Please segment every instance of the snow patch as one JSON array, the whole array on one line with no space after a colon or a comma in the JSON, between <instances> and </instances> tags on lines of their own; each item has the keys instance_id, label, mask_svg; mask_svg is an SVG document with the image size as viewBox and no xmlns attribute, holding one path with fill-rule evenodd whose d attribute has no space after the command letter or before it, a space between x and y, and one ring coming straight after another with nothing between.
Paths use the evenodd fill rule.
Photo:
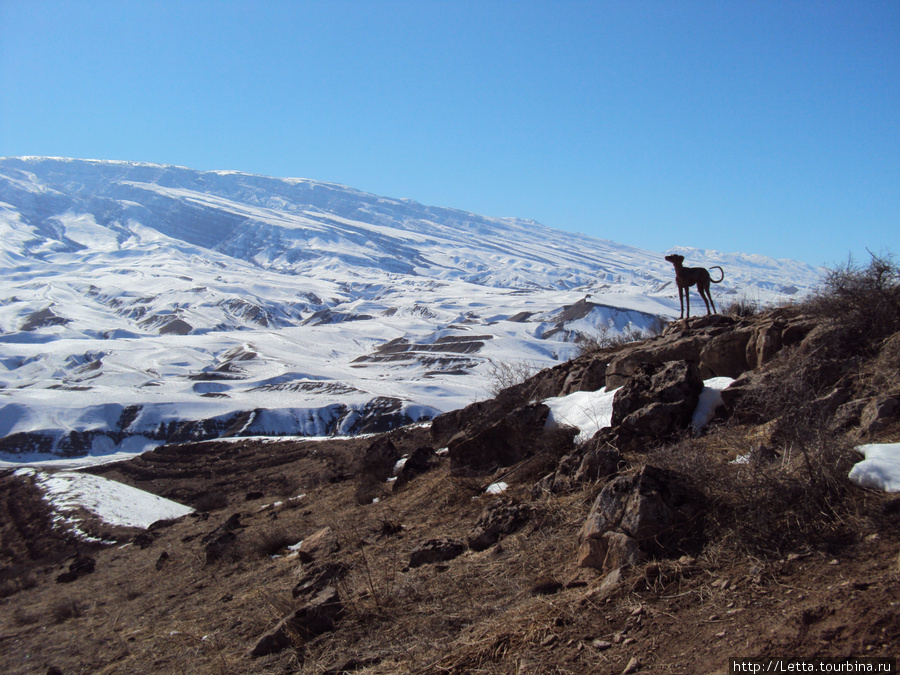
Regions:
<instances>
[{"instance_id":1,"label":"snow patch","mask_svg":"<svg viewBox=\"0 0 900 675\"><path fill-rule=\"evenodd\" d=\"M858 446L854 448L865 456L864 460L854 465L849 473L849 479L861 487L881 490L887 492L900 492L900 443L892 444L869 444Z\"/></svg>"},{"instance_id":2,"label":"snow patch","mask_svg":"<svg viewBox=\"0 0 900 675\"><path fill-rule=\"evenodd\" d=\"M110 525L127 527L146 528L158 520L175 519L193 512L192 508L127 485L98 476L70 471L49 472L28 468L16 470L15 475L31 476L60 521L84 537L79 528L78 510L83 509Z\"/></svg>"}]
</instances>

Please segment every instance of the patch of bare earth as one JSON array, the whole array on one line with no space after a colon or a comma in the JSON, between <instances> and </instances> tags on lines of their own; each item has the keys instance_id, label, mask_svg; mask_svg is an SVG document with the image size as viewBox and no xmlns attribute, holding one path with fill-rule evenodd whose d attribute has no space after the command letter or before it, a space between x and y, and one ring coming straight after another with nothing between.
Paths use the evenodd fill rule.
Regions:
<instances>
[{"instance_id":1,"label":"patch of bare earth","mask_svg":"<svg viewBox=\"0 0 900 675\"><path fill-rule=\"evenodd\" d=\"M525 526L483 551L467 550L453 559L411 567L410 554L424 543L438 538L465 541L483 508L498 497L483 493L488 479L452 477L445 462L393 493L388 483L378 486L375 503L359 504L360 481L353 477L353 458L371 438L349 443L292 444L251 441L184 446L102 469L107 475L191 504L219 491L227 496L218 508L157 526L135 541L88 552L96 561L95 570L68 584L55 581L73 560L36 559L25 582L8 586L0 605L0 641L7 673L46 673L53 667L64 673L309 673L332 672L387 673L622 673L630 663L646 673L725 673L729 656L892 656L900 643L899 570L900 506L891 498L858 491L859 515L848 525L844 539L827 550L802 550L783 557L760 558L711 544L694 558L661 559L625 570L621 582L607 589L599 572L574 567L578 531L600 486L532 501L529 485L512 486L503 499L529 503L535 508ZM324 561L343 564L345 573L335 581L344 610L333 631L306 637L295 635L289 648L258 658L249 655L260 638L305 601L291 592L308 571ZM338 549L303 563L279 546L303 540L323 528L332 528ZM420 431L392 435L403 453L424 442ZM27 486L7 487L7 495L28 504ZM209 545L226 531L234 534L214 556ZM190 456L179 473L177 457ZM148 466L158 466L158 478L150 477ZM5 552L10 528L3 528ZM36 518L41 505L32 499Z\"/></svg>"}]
</instances>

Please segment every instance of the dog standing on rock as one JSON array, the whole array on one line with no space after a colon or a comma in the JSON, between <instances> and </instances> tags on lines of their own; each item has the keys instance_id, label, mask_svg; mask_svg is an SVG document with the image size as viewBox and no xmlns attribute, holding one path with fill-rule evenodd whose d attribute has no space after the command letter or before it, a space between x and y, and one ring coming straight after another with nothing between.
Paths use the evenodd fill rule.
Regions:
<instances>
[{"instance_id":1,"label":"dog standing on rock","mask_svg":"<svg viewBox=\"0 0 900 675\"><path fill-rule=\"evenodd\" d=\"M716 311L710 292L710 283L720 283L724 278L724 270L719 266L714 266L709 269L719 269L722 276L717 280L713 280L708 270L702 267L683 267L684 256L674 254L665 256L665 260L674 265L681 309L681 318L685 318L685 304L687 308L687 318L690 317L689 287L695 285L706 306L708 315ZM709 310L712 305L712 312Z\"/></svg>"}]
</instances>

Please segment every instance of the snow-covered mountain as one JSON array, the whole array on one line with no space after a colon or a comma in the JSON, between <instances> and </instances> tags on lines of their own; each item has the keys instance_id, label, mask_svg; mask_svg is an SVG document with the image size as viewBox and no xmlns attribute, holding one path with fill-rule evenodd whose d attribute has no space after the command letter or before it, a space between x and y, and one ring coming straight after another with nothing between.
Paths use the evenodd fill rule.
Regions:
<instances>
[{"instance_id":1,"label":"snow-covered mountain","mask_svg":"<svg viewBox=\"0 0 900 675\"><path fill-rule=\"evenodd\" d=\"M570 357L580 336L631 328L644 329L679 312L672 266L658 253L548 228L534 221L488 217L368 194L335 184L135 163L41 158L0 158L0 452L72 454L136 451L163 441L240 434L328 435L380 429L399 422L426 418L486 396L494 363L527 363L539 368ZM727 277L713 292L720 305L738 297L765 303L805 293L817 283L821 271L795 261L674 248L693 265L722 265Z\"/></svg>"}]
</instances>

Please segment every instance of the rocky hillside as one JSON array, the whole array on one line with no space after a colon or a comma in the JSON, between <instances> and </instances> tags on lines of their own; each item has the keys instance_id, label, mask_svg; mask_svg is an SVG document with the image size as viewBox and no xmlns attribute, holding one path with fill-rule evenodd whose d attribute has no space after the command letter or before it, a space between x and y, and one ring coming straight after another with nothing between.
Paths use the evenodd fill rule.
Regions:
<instances>
[{"instance_id":1,"label":"rocky hillside","mask_svg":"<svg viewBox=\"0 0 900 675\"><path fill-rule=\"evenodd\" d=\"M900 501L886 493L861 488L847 479L859 443L900 442L900 297L895 280L847 300L856 289L838 274L828 291L803 304L745 317L719 315L672 323L661 336L641 342L600 346L475 404L438 417L431 423L343 441L234 439L167 445L127 462L97 467L93 472L194 507L195 513L138 530L112 527L81 513L80 528L105 542L90 544L55 527L29 476L7 474L2 479L2 636L7 672L14 673L346 673L726 673L729 657L890 657L900 648L900 527ZM553 422L551 399L616 388L608 424L584 441L575 429ZM695 412L711 378L728 378L713 416L698 423Z\"/></svg>"}]
</instances>

